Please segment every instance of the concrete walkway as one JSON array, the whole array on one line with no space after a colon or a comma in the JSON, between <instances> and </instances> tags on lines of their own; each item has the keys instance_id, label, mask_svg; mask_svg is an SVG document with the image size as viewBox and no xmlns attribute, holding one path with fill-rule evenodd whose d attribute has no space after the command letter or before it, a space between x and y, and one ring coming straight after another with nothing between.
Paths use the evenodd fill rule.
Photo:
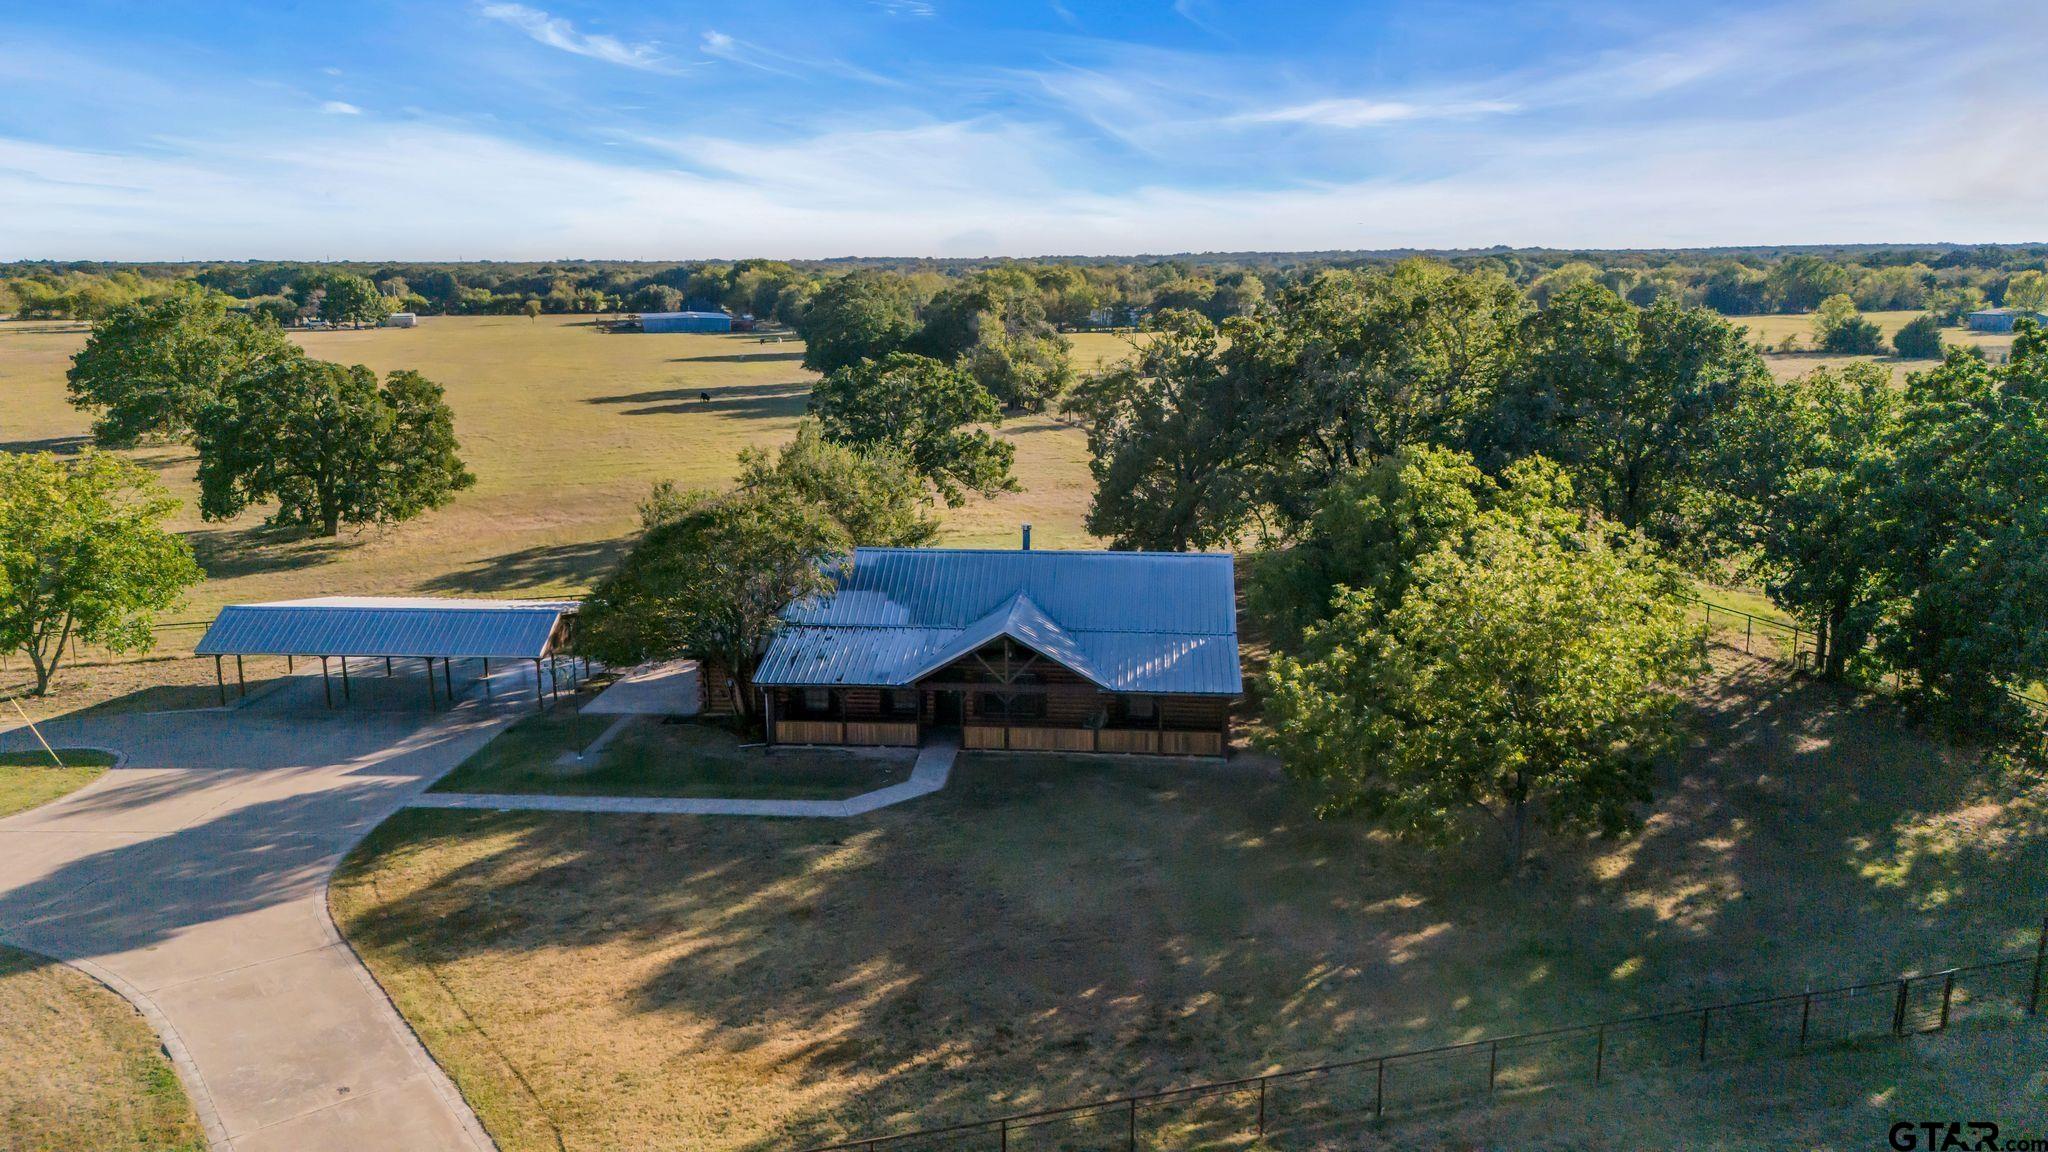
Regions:
<instances>
[{"instance_id":1,"label":"concrete walkway","mask_svg":"<svg viewBox=\"0 0 2048 1152\"><path fill-rule=\"evenodd\" d=\"M413 797L409 806L433 808L808 818L838 818L858 816L939 791L946 785L959 748L956 740L937 739L920 749L908 781L841 800L796 800L577 796L465 793L424 793Z\"/></svg>"},{"instance_id":2,"label":"concrete walkway","mask_svg":"<svg viewBox=\"0 0 2048 1152\"><path fill-rule=\"evenodd\" d=\"M43 730L53 744L119 749L127 762L65 799L0 821L0 940L76 965L134 1002L161 1034L217 1152L483 1152L493 1146L472 1113L338 934L325 901L328 876L355 842L533 705L509 680L494 705L473 699L450 711L428 712L418 678L383 681L381 664L356 679L352 707L327 710L317 672L238 709L51 722ZM28 731L0 732L0 750L33 747Z\"/></svg>"}]
</instances>

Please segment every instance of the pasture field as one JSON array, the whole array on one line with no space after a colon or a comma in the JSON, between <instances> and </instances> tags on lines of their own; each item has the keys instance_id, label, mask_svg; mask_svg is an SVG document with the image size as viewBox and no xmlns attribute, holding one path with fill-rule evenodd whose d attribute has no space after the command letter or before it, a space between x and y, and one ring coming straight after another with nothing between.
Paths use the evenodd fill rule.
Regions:
<instances>
[{"instance_id":1,"label":"pasture field","mask_svg":"<svg viewBox=\"0 0 2048 1152\"><path fill-rule=\"evenodd\" d=\"M265 528L257 511L229 523L203 524L196 514L196 457L187 447L146 448L133 453L187 502L177 526L188 534L210 577L170 619L206 619L226 603L326 594L548 595L581 592L610 565L635 525L635 506L657 479L716 486L731 479L740 449L785 441L803 412L814 375L802 369L800 342L765 343L753 335L606 335L584 317L426 318L418 328L298 333L294 337L314 355L377 369L415 368L446 387L466 460L479 481L446 508L404 524L351 531L326 542ZM1051 416L1008 420L1000 433L1017 446L1020 492L943 511L949 544L1013 544L1020 523L1031 522L1042 547L1079 547L1092 543L1082 524L1092 487L1083 433ZM74 323L0 322L0 451L82 445L90 421L65 401L63 375L87 331ZM153 664L149 684L186 686L179 704L198 703L211 693L212 668L186 662ZM109 698L105 684L131 688L129 677L71 674L58 679L58 710ZM1127 336L1076 336L1076 364L1089 370L1125 354ZM164 633L162 651L188 651L197 631Z\"/></svg>"},{"instance_id":2,"label":"pasture field","mask_svg":"<svg viewBox=\"0 0 2048 1152\"><path fill-rule=\"evenodd\" d=\"M857 821L771 821L410 810L383 826L346 862L329 892L338 923L506 1150L644 1147L768 1150L1605 1016L1923 971L2031 949L2048 889L2047 782L2014 776L1906 730L1884 705L1722 650L1694 699L1695 739L1661 775L1647 827L1623 843L1548 841L1528 877L1503 878L1492 846L1442 852L1396 846L1351 824L1316 820L1308 797L1249 756L1221 768L1117 758L963 756L946 791ZM1874 1148L1900 1116L1991 1115L2017 1133L2048 1125L2039 1079L2048 1033L2024 1023L1808 1056L1666 1069L1609 1065L1610 1084L1354 1124L1336 1144L1280 1136L1266 1147L1537 1146L1595 1148ZM1052 1132L1011 1136L1013 1150L1059 1147Z\"/></svg>"},{"instance_id":3,"label":"pasture field","mask_svg":"<svg viewBox=\"0 0 2048 1152\"><path fill-rule=\"evenodd\" d=\"M1889 364L1897 378L1933 366L1935 361L1906 360L1890 356L1843 356L1804 351L1790 354L1767 352L1765 358L1774 373L1783 378L1797 377L1821 366L1837 366L1862 361ZM1798 335L1802 347L1812 346L1813 314L1784 314L1732 317L1731 322L1747 330L1750 338L1771 350L1789 335ZM2002 359L2010 351L2012 335L1977 333L1960 327L1942 329L1944 344L1982 347L1994 360ZM1878 325L1888 342L1904 325L1922 314L1916 310L1867 312L1864 316Z\"/></svg>"},{"instance_id":4,"label":"pasture field","mask_svg":"<svg viewBox=\"0 0 2048 1152\"><path fill-rule=\"evenodd\" d=\"M203 1130L154 1032L130 1004L86 975L33 954L0 945L0 1070L0 1146L14 1151L91 1149L97 1152L203 1152L208 1147Z\"/></svg>"}]
</instances>

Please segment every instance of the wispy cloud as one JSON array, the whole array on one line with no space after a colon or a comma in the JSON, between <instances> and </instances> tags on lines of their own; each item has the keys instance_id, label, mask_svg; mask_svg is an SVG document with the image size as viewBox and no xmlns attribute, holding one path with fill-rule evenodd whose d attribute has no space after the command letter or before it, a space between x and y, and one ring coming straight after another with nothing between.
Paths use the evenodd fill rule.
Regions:
<instances>
[{"instance_id":1,"label":"wispy cloud","mask_svg":"<svg viewBox=\"0 0 2048 1152\"><path fill-rule=\"evenodd\" d=\"M353 104L337 100L330 100L322 103L320 109L324 114L354 116L362 114L362 109Z\"/></svg>"},{"instance_id":2,"label":"wispy cloud","mask_svg":"<svg viewBox=\"0 0 2048 1152\"><path fill-rule=\"evenodd\" d=\"M1475 118L1513 113L1521 110L1517 104L1505 101L1487 100L1424 102L1346 98L1332 98L1237 115L1227 118L1231 123L1293 123L1340 129L1360 129L1414 121Z\"/></svg>"},{"instance_id":3,"label":"wispy cloud","mask_svg":"<svg viewBox=\"0 0 2048 1152\"><path fill-rule=\"evenodd\" d=\"M626 67L652 71L663 70L664 61L658 46L652 43L628 43L610 35L584 32L577 29L571 21L519 3L507 2L487 2L479 5L478 12L485 17L505 23L523 32L535 41L556 49Z\"/></svg>"},{"instance_id":4,"label":"wispy cloud","mask_svg":"<svg viewBox=\"0 0 2048 1152\"><path fill-rule=\"evenodd\" d=\"M774 75L801 80L830 76L898 87L899 82L842 60L832 59L817 59L791 54L737 38L713 28L702 35L701 48L705 55Z\"/></svg>"},{"instance_id":5,"label":"wispy cloud","mask_svg":"<svg viewBox=\"0 0 2048 1152\"><path fill-rule=\"evenodd\" d=\"M869 0L873 5L891 16L930 17L936 14L936 7L927 0Z\"/></svg>"}]
</instances>

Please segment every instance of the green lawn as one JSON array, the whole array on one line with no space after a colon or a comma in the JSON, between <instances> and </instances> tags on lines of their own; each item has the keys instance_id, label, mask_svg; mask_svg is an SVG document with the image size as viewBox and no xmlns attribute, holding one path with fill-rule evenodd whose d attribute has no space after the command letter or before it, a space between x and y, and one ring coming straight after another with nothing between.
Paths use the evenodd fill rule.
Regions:
<instances>
[{"instance_id":1,"label":"green lawn","mask_svg":"<svg viewBox=\"0 0 2048 1152\"><path fill-rule=\"evenodd\" d=\"M1697 697L1693 745L1662 773L1644 832L1623 844L1548 842L1528 878L1501 879L1491 848L1429 852L1313 816L1308 798L1251 762L1219 768L1018 756L965 755L948 789L913 805L846 822L408 811L381 828L349 859L330 894L339 923L507 1151L655 1146L763 1150L1344 1057L1764 992L1871 979L2029 950L2048 894L2048 781L2014 777L1904 730L1882 704L1727 654ZM1876 1148L1897 1111L1997 1115L2015 1132L2040 1116L2041 1034L1975 1026L1906 1045L1709 1069L1610 1063L1611 1086L1347 1128L1348 1141L1290 1136L1277 1147L1413 1147L1457 1132L1473 1146Z\"/></svg>"},{"instance_id":2,"label":"green lawn","mask_svg":"<svg viewBox=\"0 0 2048 1152\"><path fill-rule=\"evenodd\" d=\"M582 750L603 733L618 717L579 714L565 704L519 721L436 784L436 792L801 799L840 799L908 779L909 754L869 755L829 749L785 748L772 751L743 747L731 730L714 721L667 724L647 718L638 719L585 763L563 764L562 758Z\"/></svg>"},{"instance_id":3,"label":"green lawn","mask_svg":"<svg viewBox=\"0 0 2048 1152\"><path fill-rule=\"evenodd\" d=\"M79 972L30 953L0 946L0 1070L0 1148L29 1152L205 1152L204 1133L156 1036L135 1009L113 992Z\"/></svg>"},{"instance_id":4,"label":"green lawn","mask_svg":"<svg viewBox=\"0 0 2048 1152\"><path fill-rule=\"evenodd\" d=\"M58 799L87 785L106 771L116 761L114 756L97 750L56 749L62 768L53 764L49 755L42 751L0 753L0 818Z\"/></svg>"}]
</instances>

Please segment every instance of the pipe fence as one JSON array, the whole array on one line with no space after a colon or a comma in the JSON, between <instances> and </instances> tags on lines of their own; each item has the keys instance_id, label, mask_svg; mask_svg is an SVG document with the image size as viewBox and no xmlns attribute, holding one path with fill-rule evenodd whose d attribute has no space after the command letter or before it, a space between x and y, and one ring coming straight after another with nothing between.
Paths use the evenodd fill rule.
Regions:
<instances>
[{"instance_id":1,"label":"pipe fence","mask_svg":"<svg viewBox=\"0 0 2048 1152\"><path fill-rule=\"evenodd\" d=\"M1380 1054L917 1130L864 1137L811 1147L806 1152L923 1152L927 1150L987 1149L991 1152L1134 1152L1227 1144L1284 1133L1307 1134L1345 1124L1566 1084L1598 1084L1614 1076L1745 1059L1794 1056L1813 1049L1941 1032L1966 1019L1989 1020L2038 1016L2048 955L2048 918L2031 953L1918 975L1668 1010L1422 1049Z\"/></svg>"}]
</instances>

